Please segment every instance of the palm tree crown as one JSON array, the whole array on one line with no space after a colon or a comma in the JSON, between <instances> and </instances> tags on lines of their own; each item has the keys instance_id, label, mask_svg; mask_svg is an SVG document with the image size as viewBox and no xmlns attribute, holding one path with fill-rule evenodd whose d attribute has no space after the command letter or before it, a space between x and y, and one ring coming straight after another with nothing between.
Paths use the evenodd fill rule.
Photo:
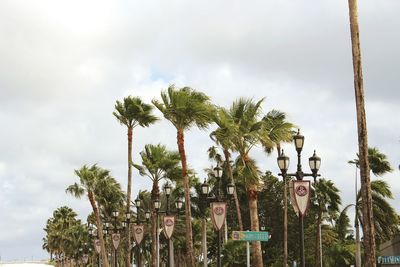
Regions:
<instances>
[{"instance_id":1,"label":"palm tree crown","mask_svg":"<svg viewBox=\"0 0 400 267\"><path fill-rule=\"evenodd\" d=\"M147 127L159 119L156 116L152 115L153 106L145 103L138 97L127 96L129 97L124 98L123 103L117 100L115 106L115 110L113 114L119 121L121 124L125 125L130 128L133 128L139 125L142 127Z\"/></svg>"},{"instance_id":2,"label":"palm tree crown","mask_svg":"<svg viewBox=\"0 0 400 267\"><path fill-rule=\"evenodd\" d=\"M155 100L151 101L163 114L165 118L171 122L177 129L185 130L190 128L194 125L202 129L207 127L210 122L210 116L212 109L209 97L203 93L196 91L189 87L184 87L180 89L176 89L174 85L168 87L167 91L161 93L162 102Z\"/></svg>"}]
</instances>

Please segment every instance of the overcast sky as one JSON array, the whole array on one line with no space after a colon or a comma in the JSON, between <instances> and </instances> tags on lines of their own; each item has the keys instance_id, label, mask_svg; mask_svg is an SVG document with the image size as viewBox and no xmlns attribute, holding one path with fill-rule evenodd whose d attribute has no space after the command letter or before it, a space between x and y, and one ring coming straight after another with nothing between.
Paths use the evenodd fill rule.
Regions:
<instances>
[{"instance_id":1,"label":"overcast sky","mask_svg":"<svg viewBox=\"0 0 400 267\"><path fill-rule=\"evenodd\" d=\"M254 1L220 0L187 1L181 0L157 1L108 1L2 0L0 5L0 255L2 260L44 258L48 255L41 250L44 224L55 209L63 205L71 206L84 219L90 210L89 202L65 194L65 188L76 181L73 171L83 165L96 163L110 170L125 189L126 181L126 130L112 115L115 101L129 95L141 97L147 102L160 97L160 92L172 84L192 87L209 95L215 104L227 107L238 97L266 98L262 110L279 109L286 112L290 120L301 128L306 140L303 154L306 160L315 148L322 159L321 175L334 181L341 191L344 204L353 203L355 169L346 162L356 157L357 138L351 50L347 1L309 0ZM395 170L383 178L390 184L395 196L392 204L400 211L399 196L400 130L400 92L397 79L400 41L400 0L364 0L359 2L359 12L369 144L378 148L387 155ZM171 149L176 149L176 133L172 125L164 119L149 128L135 128L133 152L136 163L145 144L161 142ZM189 165L202 176L203 169L210 166L206 151L212 144L207 132L194 129L185 137ZM278 173L275 155L268 157L259 149L253 153L261 169ZM133 197L141 190L150 189L150 182L134 172ZM285 145L285 152L291 156L294 171L295 152L292 145Z\"/></svg>"}]
</instances>

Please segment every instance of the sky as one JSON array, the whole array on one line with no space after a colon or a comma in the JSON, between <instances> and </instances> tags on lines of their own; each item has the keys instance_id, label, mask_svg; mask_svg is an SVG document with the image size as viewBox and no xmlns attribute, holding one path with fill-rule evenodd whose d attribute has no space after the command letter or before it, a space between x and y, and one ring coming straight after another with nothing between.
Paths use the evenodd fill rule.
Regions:
<instances>
[{"instance_id":1,"label":"sky","mask_svg":"<svg viewBox=\"0 0 400 267\"><path fill-rule=\"evenodd\" d=\"M78 180L73 171L86 164L96 164L108 169L125 189L127 172L126 152L127 148L126 128L120 125L112 114L115 102L129 95L141 97L145 102L160 98L160 93L173 83L178 87L189 86L207 94L215 104L228 108L239 96L258 100L264 97L263 112L278 109L287 113L288 119L299 127L306 139L303 154L304 161L316 150L322 161L320 172L323 177L333 180L341 191L344 206L354 202L355 168L346 162L355 158L358 149L350 35L347 1L281 0L226 1L222 0L116 1L2 0L0 4L0 254L1 260L42 259L48 256L42 249L43 227L54 210L63 205L71 206L83 220L91 210L87 199L78 200L65 193L66 187ZM399 154L400 142L400 92L397 81L400 40L400 0L365 0L359 2L359 17L369 144L387 155L395 171L383 177L390 185L395 197L391 202L400 212ZM149 128L136 128L134 132L133 159L139 163L139 153L146 144L163 143L170 149L176 149L176 132L170 123L163 119ZM203 178L203 169L211 166L206 151L213 144L208 135L215 125L204 131L193 128L186 135L187 162ZM262 171L270 170L276 175L278 171L275 154L269 156L256 148L252 153ZM132 198L141 190L150 189L150 181L134 172ZM292 144L286 144L285 151L291 158L294 171L295 151Z\"/></svg>"}]
</instances>

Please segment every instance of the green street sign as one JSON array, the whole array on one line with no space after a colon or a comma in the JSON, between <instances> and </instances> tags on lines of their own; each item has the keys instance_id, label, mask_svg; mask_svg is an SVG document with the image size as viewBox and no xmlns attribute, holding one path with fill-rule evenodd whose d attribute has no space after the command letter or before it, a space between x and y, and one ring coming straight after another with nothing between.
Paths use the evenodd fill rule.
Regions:
<instances>
[{"instance_id":1,"label":"green street sign","mask_svg":"<svg viewBox=\"0 0 400 267\"><path fill-rule=\"evenodd\" d=\"M400 256L382 256L378 257L378 263L385 265L386 263L387 265L394 264L399 264L400 262Z\"/></svg>"},{"instance_id":2,"label":"green street sign","mask_svg":"<svg viewBox=\"0 0 400 267\"><path fill-rule=\"evenodd\" d=\"M269 232L263 231L233 231L232 234L232 240L241 241L245 241L249 242L254 241L268 241L270 237L270 236Z\"/></svg>"}]
</instances>

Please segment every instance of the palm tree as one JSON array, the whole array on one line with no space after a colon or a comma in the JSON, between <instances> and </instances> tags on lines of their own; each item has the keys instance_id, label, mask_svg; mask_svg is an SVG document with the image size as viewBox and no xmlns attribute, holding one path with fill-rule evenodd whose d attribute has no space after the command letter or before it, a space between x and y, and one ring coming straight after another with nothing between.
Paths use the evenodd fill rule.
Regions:
<instances>
[{"instance_id":1,"label":"palm tree","mask_svg":"<svg viewBox=\"0 0 400 267\"><path fill-rule=\"evenodd\" d=\"M107 267L109 266L107 258L103 236L103 225L100 218L99 204L104 198L103 193L109 191L109 184L113 185L112 189L119 189L114 185L117 183L115 179L111 176L109 171L100 167L99 168L96 164L89 167L85 165L78 170L75 170L75 174L79 177L79 183L75 183L67 187L66 192L69 193L77 198L81 198L83 195L87 195L88 198L92 207L92 209L96 219L96 224L98 231L98 237L100 241L101 251L103 266ZM120 192L115 192L115 194L120 194Z\"/></svg>"},{"instance_id":2,"label":"palm tree","mask_svg":"<svg viewBox=\"0 0 400 267\"><path fill-rule=\"evenodd\" d=\"M243 177L247 192L249 204L251 227L252 231L259 231L259 223L257 202L260 185L259 181L259 171L254 160L249 155L249 153L253 147L261 143L268 152L276 144L269 138L268 133L265 129L265 125L263 121L258 118L261 116L261 106L263 99L255 103L249 99L240 98L232 104L228 112L233 122L235 135L232 141L234 145L234 149L240 154L236 161L238 170L241 177ZM263 266L261 246L261 242L252 242L253 254L253 260L254 266L259 267Z\"/></svg>"},{"instance_id":3,"label":"palm tree","mask_svg":"<svg viewBox=\"0 0 400 267\"><path fill-rule=\"evenodd\" d=\"M152 114L153 108L151 105L145 103L138 97L127 96L122 102L117 100L115 106L115 110L113 114L118 120L121 124L126 126L128 131L127 133L128 137L128 176L127 191L126 212L129 213L130 211L131 195L132 171L131 167L132 159L132 144L133 130L136 126L147 127L154 123L158 119ZM126 251L127 255L130 255L130 229L128 226L126 230L127 242ZM128 266L130 266L130 257L127 257L126 264Z\"/></svg>"},{"instance_id":4,"label":"palm tree","mask_svg":"<svg viewBox=\"0 0 400 267\"><path fill-rule=\"evenodd\" d=\"M276 110L271 110L263 119L265 124L265 128L268 133L269 138L275 143L278 156L281 156L281 142L290 142L293 140L293 136L294 132L293 129L295 125L291 123L286 121L286 113ZM286 176L283 176L284 188L284 194L283 198L284 202L284 235L283 239L284 244L283 248L284 252L283 259L283 266L286 267L288 260L288 242L287 238L288 232L287 226L288 228L287 208L288 210L287 201L287 185Z\"/></svg>"},{"instance_id":5,"label":"palm tree","mask_svg":"<svg viewBox=\"0 0 400 267\"><path fill-rule=\"evenodd\" d=\"M157 262L157 246L156 248L157 240L157 230L158 226L157 217L156 211L154 205L154 200L159 199L160 195L159 182L160 180L180 171L179 165L180 157L178 152L170 151L167 150L166 146L159 144L155 145L147 144L144 149L140 154L142 159L142 165L133 164L134 167L139 170L140 176L145 176L152 180L151 202L152 212L151 220L152 234L152 241L151 245L152 257L152 267L156 266Z\"/></svg>"},{"instance_id":6,"label":"palm tree","mask_svg":"<svg viewBox=\"0 0 400 267\"><path fill-rule=\"evenodd\" d=\"M77 216L76 212L70 208L66 206L62 206L53 212L53 217L48 219L44 230L46 233L46 237L42 239L44 240L43 248L47 250L51 254L51 258L53 253L57 256L62 255L60 254L65 254L66 248L65 249L66 232L68 229L78 222L76 218Z\"/></svg>"},{"instance_id":7,"label":"palm tree","mask_svg":"<svg viewBox=\"0 0 400 267\"><path fill-rule=\"evenodd\" d=\"M373 206L374 218L375 238L378 244L379 244L392 238L399 230L399 219L397 214L395 210L388 201L388 199L393 199L393 196L389 186L386 181L380 180L375 180L371 182ZM361 193L359 192L357 196L357 206L361 206L363 201ZM363 214L359 212L358 216L361 226L364 227L364 221Z\"/></svg>"},{"instance_id":8,"label":"palm tree","mask_svg":"<svg viewBox=\"0 0 400 267\"><path fill-rule=\"evenodd\" d=\"M314 184L315 188L315 197L315 205L317 212L316 234L315 253L315 267L321 266L322 257L321 252L319 245L321 241L321 228L320 228L324 214L329 216L327 217L332 219L336 218L339 212L339 207L341 204L341 199L339 194L339 190L332 181L321 178Z\"/></svg>"},{"instance_id":9,"label":"palm tree","mask_svg":"<svg viewBox=\"0 0 400 267\"><path fill-rule=\"evenodd\" d=\"M377 176L381 176L387 173L392 171L390 164L387 160L387 156L379 151L379 148L374 147L368 149L368 160L371 172ZM359 209L361 204L360 200L361 196L361 191L357 193L357 176L358 170L360 166L359 154L357 154L357 158L347 162L356 166L356 204L355 202L356 214L355 220L356 236L356 267L360 267L361 265L360 237L359 228L359 219L362 215ZM373 199L373 192L372 197ZM372 182L371 185L372 188Z\"/></svg>"},{"instance_id":10,"label":"palm tree","mask_svg":"<svg viewBox=\"0 0 400 267\"><path fill-rule=\"evenodd\" d=\"M235 184L231 163L231 152L234 146L232 142L235 135L234 130L235 128L233 122L230 118L226 110L225 109L219 108L213 117L214 122L218 125L218 128L211 133L210 137L214 142L222 147L225 160L225 166L231 181L231 183ZM239 202L236 190L235 190L233 195L234 199L239 228L240 231L243 231L243 225Z\"/></svg>"},{"instance_id":11,"label":"palm tree","mask_svg":"<svg viewBox=\"0 0 400 267\"><path fill-rule=\"evenodd\" d=\"M162 101L154 100L152 102L163 114L165 118L171 122L175 127L177 131L177 140L178 150L181 158L183 185L184 185L186 226L186 244L189 266L194 267L195 263L193 247L193 241L192 230L189 179L187 171L187 162L184 144L184 132L195 125L201 129L205 129L211 121L211 114L213 109L208 96L203 93L196 91L188 87L184 87L177 90L172 84L167 90L161 93Z\"/></svg>"},{"instance_id":12,"label":"palm tree","mask_svg":"<svg viewBox=\"0 0 400 267\"><path fill-rule=\"evenodd\" d=\"M364 199L362 209L365 220L363 229L364 237L364 243L366 255L366 266L375 267L376 265L376 256L375 251L376 247L375 240L375 233L373 221L372 193L371 189L368 156L368 141L365 106L362 67L360 45L357 4L357 0L348 0L349 6L350 27L351 33L352 52L353 64L354 82L357 118L358 140L360 164L361 188L362 198Z\"/></svg>"}]
</instances>

